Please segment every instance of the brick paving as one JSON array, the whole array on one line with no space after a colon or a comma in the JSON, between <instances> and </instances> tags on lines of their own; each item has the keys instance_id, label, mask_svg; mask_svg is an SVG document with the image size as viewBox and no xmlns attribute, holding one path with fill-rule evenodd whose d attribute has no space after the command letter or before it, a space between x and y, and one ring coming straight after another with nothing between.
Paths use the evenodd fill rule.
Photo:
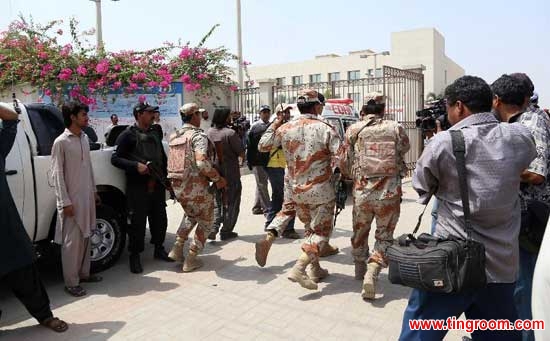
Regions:
<instances>
[{"instance_id":1,"label":"brick paving","mask_svg":"<svg viewBox=\"0 0 550 341\"><path fill-rule=\"evenodd\" d=\"M252 174L242 177L243 193L240 216L236 229L240 238L229 242L208 242L202 256L205 266L194 273L182 273L179 265L153 260L151 244L142 255L144 270L142 275L130 274L128 267L128 253L124 253L116 265L102 274L104 282L96 284L83 284L89 294L82 298L74 298L63 292L62 272L46 268L41 269L55 314L69 322L70 328L66 333L57 334L37 325L18 301L4 288L0 286L0 307L3 311L0 327L0 340L183 340L336 340L351 339L374 340L396 340L401 328L402 316L410 290L406 288L389 284L386 269L381 274L377 299L372 302L365 302L360 298L361 283L353 278L354 272L349 243L351 227L351 199L338 219L331 243L339 247L341 252L337 255L322 259L322 266L329 270L330 275L319 287L319 291L309 291L287 280L285 274L292 267L299 252L300 240L278 239L272 248L265 268L258 267L254 259L254 242L263 237L263 217L251 214L255 184ZM416 196L409 183L405 183L401 217L395 235L411 231L422 206L415 203ZM168 206L169 223L166 247L171 247L182 215L181 207L170 202ZM459 340L465 332L448 333L446 340ZM428 231L431 217L426 213L421 230ZM303 225L297 221L296 229L303 233Z\"/></svg>"}]
</instances>

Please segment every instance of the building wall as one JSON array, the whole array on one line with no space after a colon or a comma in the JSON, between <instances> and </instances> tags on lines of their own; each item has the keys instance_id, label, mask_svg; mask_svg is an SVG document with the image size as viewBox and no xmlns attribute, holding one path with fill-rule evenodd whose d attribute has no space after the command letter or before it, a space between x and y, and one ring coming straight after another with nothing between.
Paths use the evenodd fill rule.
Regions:
<instances>
[{"instance_id":1,"label":"building wall","mask_svg":"<svg viewBox=\"0 0 550 341\"><path fill-rule=\"evenodd\" d=\"M384 65L405 69L416 67L421 64L425 67L424 96L431 92L438 94L442 92L447 84L464 74L464 70L445 55L445 39L435 28L423 28L407 31L395 32L391 33L391 50L389 56L381 55L373 56L374 51L368 50L351 52L347 55L341 56L333 54L318 56L311 60L291 63L249 67L249 74L252 80L256 81L266 79L284 78L284 85L291 85L293 76L302 76L302 83L310 83L309 75L321 74L320 82L329 81L328 74L334 72L339 72L341 80L347 80L350 71L359 70L359 78L368 78L368 72L373 72L376 58L376 68L380 68ZM348 94L335 94L345 98ZM367 54L366 59L359 56Z\"/></svg>"}]
</instances>

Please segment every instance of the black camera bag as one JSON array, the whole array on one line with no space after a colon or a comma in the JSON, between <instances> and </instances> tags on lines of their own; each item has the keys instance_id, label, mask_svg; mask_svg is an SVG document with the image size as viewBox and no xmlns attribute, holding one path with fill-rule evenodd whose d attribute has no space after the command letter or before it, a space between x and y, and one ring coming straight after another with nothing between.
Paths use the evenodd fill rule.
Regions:
<instances>
[{"instance_id":1,"label":"black camera bag","mask_svg":"<svg viewBox=\"0 0 550 341\"><path fill-rule=\"evenodd\" d=\"M451 236L444 239L424 233L415 238L414 234L418 231L426 206L419 217L418 222L412 234L405 234L401 236L387 249L386 254L389 264L389 279L391 283L398 284L431 292L446 293L459 293L484 287L486 283L485 262L485 250L483 244L473 240L471 236L472 232L466 177L464 136L461 131L450 131L452 139L453 151L455 155L464 214L467 239Z\"/></svg>"}]
</instances>

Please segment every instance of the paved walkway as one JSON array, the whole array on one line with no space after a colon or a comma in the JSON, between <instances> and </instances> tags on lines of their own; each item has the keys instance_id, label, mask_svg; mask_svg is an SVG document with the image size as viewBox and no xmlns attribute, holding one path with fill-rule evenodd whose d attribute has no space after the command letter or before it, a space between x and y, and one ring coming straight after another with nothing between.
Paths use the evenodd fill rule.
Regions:
<instances>
[{"instance_id":1,"label":"paved walkway","mask_svg":"<svg viewBox=\"0 0 550 341\"><path fill-rule=\"evenodd\" d=\"M98 284L84 284L89 294L83 298L73 298L64 292L61 272L45 268L42 272L55 314L69 322L70 328L66 333L57 334L36 325L22 306L5 288L0 288L0 307L3 311L0 327L0 340L207 340L318 340L396 340L401 328L402 316L410 289L389 284L386 270L382 272L378 297L374 302L365 302L360 298L361 283L353 278L354 272L349 243L351 227L351 200L339 217L331 242L342 250L339 254L322 260L322 265L329 270L330 276L319 286L319 291L309 291L287 280L285 274L292 267L299 252L300 241L279 239L272 249L265 268L257 267L254 258L254 242L263 237L263 217L251 215L255 182L251 174L243 178L243 196L239 221L236 228L240 239L229 242L209 242L202 257L206 266L195 272L183 274L178 265L153 260L151 245L143 255L144 274L138 275L130 274L128 267L128 254L124 253L116 266L102 273L104 281ZM401 215L396 235L411 231L422 207L415 203L416 195L406 182ZM169 223L166 247L171 247L182 215L181 207L170 203L168 207ZM458 340L467 333L455 332L448 334L447 340ZM427 231L431 217L427 213L421 230ZM297 230L303 233L303 225L297 221Z\"/></svg>"}]
</instances>

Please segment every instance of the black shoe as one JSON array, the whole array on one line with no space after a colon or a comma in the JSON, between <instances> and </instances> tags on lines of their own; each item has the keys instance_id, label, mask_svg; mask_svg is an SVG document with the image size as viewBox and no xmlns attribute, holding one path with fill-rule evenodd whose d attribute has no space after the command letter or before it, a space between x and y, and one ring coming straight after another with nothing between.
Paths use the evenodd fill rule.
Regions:
<instances>
[{"instance_id":1,"label":"black shoe","mask_svg":"<svg viewBox=\"0 0 550 341\"><path fill-rule=\"evenodd\" d=\"M155 247L154 256L154 258L168 262L174 262L174 260L167 255L169 254L165 251L164 247L160 246L161 247Z\"/></svg>"},{"instance_id":2,"label":"black shoe","mask_svg":"<svg viewBox=\"0 0 550 341\"><path fill-rule=\"evenodd\" d=\"M221 232L220 234L220 238L222 241L237 238L238 236L239 235L235 232Z\"/></svg>"},{"instance_id":3,"label":"black shoe","mask_svg":"<svg viewBox=\"0 0 550 341\"><path fill-rule=\"evenodd\" d=\"M210 240L211 240L215 241L216 239L217 231L213 231L209 233L207 238Z\"/></svg>"},{"instance_id":4,"label":"black shoe","mask_svg":"<svg viewBox=\"0 0 550 341\"><path fill-rule=\"evenodd\" d=\"M262 215L264 214L264 210L260 208L261 209L253 209L252 212L253 215Z\"/></svg>"},{"instance_id":5,"label":"black shoe","mask_svg":"<svg viewBox=\"0 0 550 341\"><path fill-rule=\"evenodd\" d=\"M138 254L131 254L129 259L130 263L130 268L131 272L136 274L144 272L143 271L143 270L140 259L140 255Z\"/></svg>"},{"instance_id":6,"label":"black shoe","mask_svg":"<svg viewBox=\"0 0 550 341\"><path fill-rule=\"evenodd\" d=\"M283 232L282 237L286 239L299 239L302 237L294 230L287 230Z\"/></svg>"}]
</instances>

